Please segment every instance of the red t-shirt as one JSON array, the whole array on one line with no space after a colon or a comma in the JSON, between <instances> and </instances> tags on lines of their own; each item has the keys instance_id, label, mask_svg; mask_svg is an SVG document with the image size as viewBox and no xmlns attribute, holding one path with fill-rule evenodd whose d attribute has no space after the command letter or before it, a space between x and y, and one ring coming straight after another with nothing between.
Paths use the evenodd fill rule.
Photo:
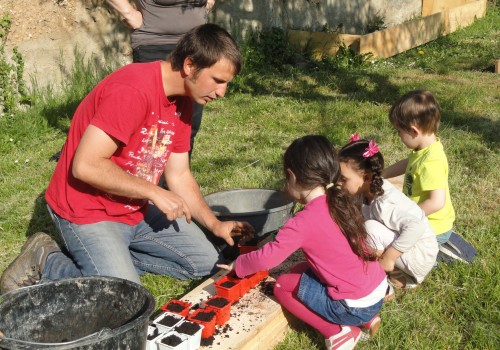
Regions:
<instances>
[{"instance_id":1,"label":"red t-shirt","mask_svg":"<svg viewBox=\"0 0 500 350\"><path fill-rule=\"evenodd\" d=\"M160 61L150 63L130 64L112 73L97 85L83 100L78 107L73 117L68 136L56 168L45 195L48 204L60 216L76 224L87 224L103 221L113 221L134 225L143 219L148 200L126 198L106 193L74 178L71 170L73 157L82 136L88 125L92 124L122 143L110 159L129 173L157 184L171 152L178 153L188 152L190 148L192 101L189 97L176 97L170 100L166 96L163 88Z\"/></svg>"}]
</instances>

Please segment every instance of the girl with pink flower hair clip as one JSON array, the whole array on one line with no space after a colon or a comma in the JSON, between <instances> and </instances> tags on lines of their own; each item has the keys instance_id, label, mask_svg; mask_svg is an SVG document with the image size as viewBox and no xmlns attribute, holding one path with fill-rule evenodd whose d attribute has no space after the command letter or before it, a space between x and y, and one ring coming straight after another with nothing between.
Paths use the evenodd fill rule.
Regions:
<instances>
[{"instance_id":1,"label":"girl with pink flower hair clip","mask_svg":"<svg viewBox=\"0 0 500 350\"><path fill-rule=\"evenodd\" d=\"M421 283L435 264L438 251L438 245L433 230L423 210L413 201L389 182L383 178L381 174L384 167L384 160L379 148L374 140L364 140L359 138L358 134L351 134L349 141L339 152L341 171L340 184L343 190L360 198L360 204L365 221L365 227L371 239L370 245L376 252L379 262L389 276L389 281L392 286L407 289L416 287ZM392 299L393 291L388 289L388 299Z\"/></svg>"}]
</instances>

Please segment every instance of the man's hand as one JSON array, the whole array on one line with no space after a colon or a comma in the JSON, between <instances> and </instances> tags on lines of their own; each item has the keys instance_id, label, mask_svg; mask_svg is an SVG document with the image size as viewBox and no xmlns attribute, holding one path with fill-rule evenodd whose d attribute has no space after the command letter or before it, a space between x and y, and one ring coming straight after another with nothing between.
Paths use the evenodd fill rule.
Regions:
<instances>
[{"instance_id":1,"label":"man's hand","mask_svg":"<svg viewBox=\"0 0 500 350\"><path fill-rule=\"evenodd\" d=\"M123 23L128 27L133 30L137 29L141 27L143 23L143 18L142 13L135 8L130 2L129 0L106 0L123 18Z\"/></svg>"},{"instance_id":2,"label":"man's hand","mask_svg":"<svg viewBox=\"0 0 500 350\"><path fill-rule=\"evenodd\" d=\"M141 27L143 23L143 17L141 12L136 10L129 13L128 16L123 18L123 23L128 27L133 30L137 29Z\"/></svg>"},{"instance_id":3,"label":"man's hand","mask_svg":"<svg viewBox=\"0 0 500 350\"><path fill-rule=\"evenodd\" d=\"M254 237L255 231L253 227L247 222L233 221L218 221L218 222L212 231L214 235L223 239L231 246L235 245L232 237L237 236L242 236L243 239L250 239Z\"/></svg>"},{"instance_id":4,"label":"man's hand","mask_svg":"<svg viewBox=\"0 0 500 350\"><path fill-rule=\"evenodd\" d=\"M184 216L185 215L187 223L191 223L191 213L188 206L183 198L172 192L158 187L159 192L152 200L155 206L163 212L166 216L168 220L173 221Z\"/></svg>"}]
</instances>

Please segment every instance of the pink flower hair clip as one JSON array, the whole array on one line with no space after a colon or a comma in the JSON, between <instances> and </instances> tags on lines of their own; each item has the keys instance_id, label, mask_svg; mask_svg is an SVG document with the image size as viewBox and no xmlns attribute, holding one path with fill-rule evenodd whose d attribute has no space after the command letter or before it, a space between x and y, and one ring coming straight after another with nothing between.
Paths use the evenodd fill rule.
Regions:
<instances>
[{"instance_id":1,"label":"pink flower hair clip","mask_svg":"<svg viewBox=\"0 0 500 350\"><path fill-rule=\"evenodd\" d=\"M375 141L371 140L370 139L368 147L366 148L364 154L363 152L363 157L366 158L367 158L371 157L379 152L379 148Z\"/></svg>"},{"instance_id":2,"label":"pink flower hair clip","mask_svg":"<svg viewBox=\"0 0 500 350\"><path fill-rule=\"evenodd\" d=\"M351 134L349 138L349 141L352 142L359 141L359 137L358 133L353 133L355 134Z\"/></svg>"}]
</instances>

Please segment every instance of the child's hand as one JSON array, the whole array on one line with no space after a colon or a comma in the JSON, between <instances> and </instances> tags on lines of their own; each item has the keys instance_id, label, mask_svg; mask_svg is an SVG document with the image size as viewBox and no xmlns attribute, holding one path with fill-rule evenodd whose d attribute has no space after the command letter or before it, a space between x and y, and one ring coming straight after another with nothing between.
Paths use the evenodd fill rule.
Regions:
<instances>
[{"instance_id":1,"label":"child's hand","mask_svg":"<svg viewBox=\"0 0 500 350\"><path fill-rule=\"evenodd\" d=\"M216 264L216 266L222 269L224 269L228 271L232 271L234 268L234 263L232 262L229 264Z\"/></svg>"}]
</instances>

